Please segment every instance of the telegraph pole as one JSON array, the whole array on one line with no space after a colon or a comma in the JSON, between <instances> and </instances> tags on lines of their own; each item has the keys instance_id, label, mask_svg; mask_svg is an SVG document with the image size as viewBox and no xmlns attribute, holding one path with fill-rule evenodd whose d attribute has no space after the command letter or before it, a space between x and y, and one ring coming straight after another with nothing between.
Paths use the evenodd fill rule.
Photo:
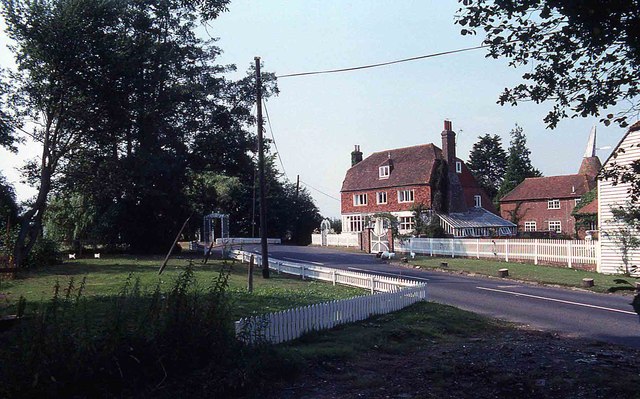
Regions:
<instances>
[{"instance_id":1,"label":"telegraph pole","mask_svg":"<svg viewBox=\"0 0 640 399\"><path fill-rule=\"evenodd\" d=\"M267 241L266 216L265 174L264 167L264 151L263 134L262 130L263 126L262 113L262 87L260 67L260 57L254 56L256 73L256 95L257 117L258 149L259 163L259 167L260 221L261 253L262 259L262 270L263 278L269 278L268 248Z\"/></svg>"}]
</instances>

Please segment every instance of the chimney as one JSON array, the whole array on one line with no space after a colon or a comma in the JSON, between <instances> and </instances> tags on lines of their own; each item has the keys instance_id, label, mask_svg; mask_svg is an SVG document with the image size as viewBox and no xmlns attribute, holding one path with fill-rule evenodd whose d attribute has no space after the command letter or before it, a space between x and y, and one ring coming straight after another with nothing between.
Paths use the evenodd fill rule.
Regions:
<instances>
[{"instance_id":1,"label":"chimney","mask_svg":"<svg viewBox=\"0 0 640 399\"><path fill-rule=\"evenodd\" d=\"M442 138L442 155L448 166L448 193L447 197L448 201L448 213L457 213L466 212L468 208L465 203L464 192L457 173L456 168L455 134L452 129L452 121L444 120L444 129L441 134Z\"/></svg>"},{"instance_id":2,"label":"chimney","mask_svg":"<svg viewBox=\"0 0 640 399\"><path fill-rule=\"evenodd\" d=\"M452 129L452 122L448 120L444 120L444 129L441 134L442 138L442 150L444 159L448 165L449 171L455 173L456 152L455 149L455 133Z\"/></svg>"},{"instance_id":3,"label":"chimney","mask_svg":"<svg viewBox=\"0 0 640 399\"><path fill-rule=\"evenodd\" d=\"M351 154L351 165L352 167L361 162L363 158L363 154L360 150L360 146L359 145L355 145L355 149L354 150Z\"/></svg>"}]
</instances>

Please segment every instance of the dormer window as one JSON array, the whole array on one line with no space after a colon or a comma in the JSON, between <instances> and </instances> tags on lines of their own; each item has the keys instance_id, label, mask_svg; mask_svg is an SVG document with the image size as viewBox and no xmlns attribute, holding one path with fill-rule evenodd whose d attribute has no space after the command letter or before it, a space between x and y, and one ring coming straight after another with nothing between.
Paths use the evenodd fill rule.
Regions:
<instances>
[{"instance_id":1,"label":"dormer window","mask_svg":"<svg viewBox=\"0 0 640 399\"><path fill-rule=\"evenodd\" d=\"M462 162L460 161L456 161L456 173L461 173L462 171Z\"/></svg>"},{"instance_id":2,"label":"dormer window","mask_svg":"<svg viewBox=\"0 0 640 399\"><path fill-rule=\"evenodd\" d=\"M474 206L477 208L482 207L482 201L481 195L475 195L474 198Z\"/></svg>"},{"instance_id":3,"label":"dormer window","mask_svg":"<svg viewBox=\"0 0 640 399\"><path fill-rule=\"evenodd\" d=\"M379 166L379 177L380 179L384 179L389 178L390 171L390 167L389 165Z\"/></svg>"}]
</instances>

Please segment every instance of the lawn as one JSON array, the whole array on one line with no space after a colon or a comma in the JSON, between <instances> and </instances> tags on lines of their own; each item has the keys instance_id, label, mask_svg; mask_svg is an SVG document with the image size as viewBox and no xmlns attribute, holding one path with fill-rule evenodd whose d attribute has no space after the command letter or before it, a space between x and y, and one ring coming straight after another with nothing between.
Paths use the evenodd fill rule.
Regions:
<instances>
[{"instance_id":1,"label":"lawn","mask_svg":"<svg viewBox=\"0 0 640 399\"><path fill-rule=\"evenodd\" d=\"M426 269L435 269L491 276L497 277L499 269L507 268L509 272L509 279L570 287L582 287L582 279L589 278L594 280L595 285L588 289L595 292L608 293L616 292L623 293L634 293L636 278L617 275L608 275L576 269L510 262L503 262L480 259L454 258L448 257L418 257L409 261L411 265ZM442 262L448 263L446 269L441 266Z\"/></svg>"},{"instance_id":2,"label":"lawn","mask_svg":"<svg viewBox=\"0 0 640 399\"><path fill-rule=\"evenodd\" d=\"M158 276L158 270L163 261L163 257L149 257L119 256L110 258L70 260L55 266L34 270L20 276L16 279L0 281L0 315L13 312L18 299L23 296L31 306L51 299L56 281L64 289L72 278L76 287L86 277L84 296L91 298L98 297L110 297L118 294L129 277L139 278L142 287L151 290L159 283L163 292L172 285L176 277L189 263L189 257L172 258L169 262L162 275ZM193 264L198 284L204 287L217 276L223 266L230 270L228 291L231 297L233 315L238 318L253 314L272 312L327 301L361 295L365 292L359 289L297 279L272 271L269 279L262 278L261 269L256 269L254 276L254 294L249 294L246 289L247 283L247 266L238 262L211 260L204 266L198 258Z\"/></svg>"}]
</instances>

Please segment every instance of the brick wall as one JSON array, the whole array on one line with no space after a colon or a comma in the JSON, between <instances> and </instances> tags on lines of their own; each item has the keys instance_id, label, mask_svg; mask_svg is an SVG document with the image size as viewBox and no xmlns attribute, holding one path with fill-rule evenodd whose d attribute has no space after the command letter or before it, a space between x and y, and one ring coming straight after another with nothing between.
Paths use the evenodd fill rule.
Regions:
<instances>
[{"instance_id":1,"label":"brick wall","mask_svg":"<svg viewBox=\"0 0 640 399\"><path fill-rule=\"evenodd\" d=\"M420 186L410 186L398 188L389 188L370 190L343 192L341 194L341 214L360 213L369 213L388 212L409 211L415 205L422 203L427 207L431 207L431 187L426 185ZM409 190L414 189L414 202L398 203L398 190ZM359 206L354 206L353 201L353 196L357 194L362 194L367 193L367 205ZM376 192L386 191L387 195L387 204L382 204L378 205L376 202Z\"/></svg>"},{"instance_id":2,"label":"brick wall","mask_svg":"<svg viewBox=\"0 0 640 399\"><path fill-rule=\"evenodd\" d=\"M530 201L523 202L518 211L518 215L520 219L518 225L518 231L525 232L525 222L536 221L536 231L545 231L549 230L548 221L560 221L562 233L572 237L575 233L575 220L571 213L575 206L575 198L569 199L560 199L560 209L548 209L548 200ZM509 211L513 211L516 207L516 202L510 202L506 203L502 203L500 211L501 215L504 219L511 220Z\"/></svg>"}]
</instances>

